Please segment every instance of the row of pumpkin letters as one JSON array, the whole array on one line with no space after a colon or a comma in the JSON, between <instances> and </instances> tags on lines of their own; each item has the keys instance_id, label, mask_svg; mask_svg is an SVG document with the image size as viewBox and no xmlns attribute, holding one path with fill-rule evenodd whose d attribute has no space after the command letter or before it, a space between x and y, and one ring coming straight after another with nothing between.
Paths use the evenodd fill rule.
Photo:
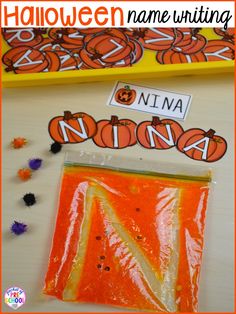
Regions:
<instances>
[{"instance_id":1,"label":"row of pumpkin letters","mask_svg":"<svg viewBox=\"0 0 236 314\"><path fill-rule=\"evenodd\" d=\"M120 119L116 116L111 116L111 120L101 120L96 122L94 118L86 113L77 113L73 114L69 111L65 111L63 116L54 117L49 123L49 134L54 141L64 144L69 143L80 143L90 139L98 146L102 148L120 149L132 146L138 143L147 149L154 149L163 150L175 147L187 156L195 160L210 162L214 162L222 158L226 152L227 148L227 142L223 137L216 135L214 130L210 129L207 132L198 128L189 129L185 131L179 123L171 119L161 119L155 116L151 121L144 121L138 124L129 119Z\"/></svg>"}]
</instances>

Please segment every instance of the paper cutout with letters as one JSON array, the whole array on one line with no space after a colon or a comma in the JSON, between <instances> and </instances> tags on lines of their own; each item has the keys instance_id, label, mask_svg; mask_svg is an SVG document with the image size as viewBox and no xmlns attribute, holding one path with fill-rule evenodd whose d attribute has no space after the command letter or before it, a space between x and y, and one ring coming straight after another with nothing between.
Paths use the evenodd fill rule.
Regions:
<instances>
[{"instance_id":1,"label":"paper cutout with letters","mask_svg":"<svg viewBox=\"0 0 236 314\"><path fill-rule=\"evenodd\" d=\"M120 119L116 115L112 115L110 119L100 120L96 122L94 118L86 113L80 112L73 114L69 111L64 111L64 115L54 117L50 120L48 128L50 136L53 140L62 144L73 143L81 143L87 140L92 139L95 145L101 148L121 149L136 145L138 143L143 147L147 149L165 150L175 147L181 152L187 156L195 160L207 162L214 162L221 159L225 155L227 148L227 142L223 137L216 135L214 130L210 129L206 132L201 129L195 128L184 131L182 127L178 122L171 119L161 119L157 116L153 116L152 120L140 122L139 124L129 119L124 118Z\"/></svg>"},{"instance_id":2,"label":"paper cutout with letters","mask_svg":"<svg viewBox=\"0 0 236 314\"><path fill-rule=\"evenodd\" d=\"M121 82L118 82L115 87L112 95L109 101L109 105L124 108L150 113L154 115L160 115L172 118L183 120L186 118L190 106L191 100L191 96L162 90L135 85Z\"/></svg>"}]
</instances>

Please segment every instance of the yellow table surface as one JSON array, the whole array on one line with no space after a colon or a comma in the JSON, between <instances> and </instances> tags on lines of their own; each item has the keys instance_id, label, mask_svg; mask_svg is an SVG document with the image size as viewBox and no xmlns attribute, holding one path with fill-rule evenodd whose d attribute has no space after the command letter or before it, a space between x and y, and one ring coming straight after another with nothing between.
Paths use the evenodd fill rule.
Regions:
<instances>
[{"instance_id":1,"label":"yellow table surface","mask_svg":"<svg viewBox=\"0 0 236 314\"><path fill-rule=\"evenodd\" d=\"M16 286L23 288L26 292L27 302L18 311L46 312L115 311L121 310L98 305L64 303L52 298L44 296L41 292L43 286L56 216L56 208L61 170L65 151L69 149L75 151L82 150L113 154L125 157L139 156L143 158L144 162L149 160L162 161L167 161L190 165L209 165L213 170L215 183L213 187L207 215L205 235L205 245L202 269L200 281L199 311L222 312L233 312L234 303L234 265L233 261L234 235L234 222L233 201L234 197L233 180L233 133L233 74L218 74L213 76L195 76L175 77L162 79L128 80L132 83L189 94L193 96L192 104L186 121L182 123L184 129L198 127L207 130L211 128L215 129L216 133L226 138L228 142L228 151L223 159L215 163L209 164L194 161L174 149L163 151L146 150L137 145L123 150L100 149L90 141L81 144L64 146L63 151L56 155L52 155L49 151L49 147L52 142L47 129L49 120L54 116L62 114L65 109L74 112L84 111L94 116L97 120L107 118L112 114L116 114L121 118L130 118L137 122L151 118L150 114L106 106L107 101L114 85L114 81L73 85L7 89L3 90L3 293L7 287ZM18 169L27 165L28 158L40 157L44 160L42 169L34 173L32 179L27 182L21 182L17 179L16 174ZM13 220L23 221L29 225L29 232L19 237L14 236L8 231ZM14 150L9 146L10 141L16 136L22 136L28 139L29 143L24 149ZM28 209L21 199L24 194L32 191L37 197L37 204ZM15 312L4 304L3 311ZM122 81L126 81L125 76Z\"/></svg>"}]
</instances>

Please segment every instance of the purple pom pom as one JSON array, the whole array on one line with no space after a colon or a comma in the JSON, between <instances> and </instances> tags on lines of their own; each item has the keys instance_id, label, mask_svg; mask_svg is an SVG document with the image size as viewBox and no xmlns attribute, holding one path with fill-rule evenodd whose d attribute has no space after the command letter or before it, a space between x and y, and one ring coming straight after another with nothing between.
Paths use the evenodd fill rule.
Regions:
<instances>
[{"instance_id":1,"label":"purple pom pom","mask_svg":"<svg viewBox=\"0 0 236 314\"><path fill-rule=\"evenodd\" d=\"M34 170L38 170L41 166L42 164L42 159L37 158L29 160L28 166L29 164L30 169Z\"/></svg>"},{"instance_id":2,"label":"purple pom pom","mask_svg":"<svg viewBox=\"0 0 236 314\"><path fill-rule=\"evenodd\" d=\"M16 221L15 220L11 227L11 231L16 235L20 235L27 231L27 225Z\"/></svg>"}]
</instances>

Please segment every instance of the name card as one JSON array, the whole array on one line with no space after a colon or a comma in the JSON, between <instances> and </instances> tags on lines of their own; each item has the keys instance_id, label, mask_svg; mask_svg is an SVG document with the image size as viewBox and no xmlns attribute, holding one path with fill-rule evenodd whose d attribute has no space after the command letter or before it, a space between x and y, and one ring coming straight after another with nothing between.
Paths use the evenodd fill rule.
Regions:
<instances>
[{"instance_id":1,"label":"name card","mask_svg":"<svg viewBox=\"0 0 236 314\"><path fill-rule=\"evenodd\" d=\"M115 87L108 105L115 106L149 113L155 115L159 116L159 115L176 119L185 120L189 109L192 97L189 95L173 92L140 86L122 82L118 82Z\"/></svg>"}]
</instances>

